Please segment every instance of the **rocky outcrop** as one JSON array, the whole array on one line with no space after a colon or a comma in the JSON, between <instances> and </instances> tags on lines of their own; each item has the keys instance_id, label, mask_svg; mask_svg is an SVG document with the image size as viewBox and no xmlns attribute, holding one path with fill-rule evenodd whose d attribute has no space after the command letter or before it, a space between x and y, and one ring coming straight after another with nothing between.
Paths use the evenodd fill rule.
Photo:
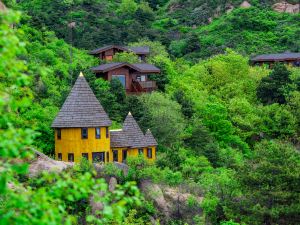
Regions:
<instances>
[{"instance_id":1,"label":"rocky outcrop","mask_svg":"<svg viewBox=\"0 0 300 225\"><path fill-rule=\"evenodd\" d=\"M166 220L169 220L170 218L170 210L171 206L167 203L165 199L162 191L158 184L155 184L148 180L143 180L142 182L141 180L139 187L141 191L145 196L147 200L153 201L154 204L158 210L160 212L164 215Z\"/></svg>"},{"instance_id":2,"label":"rocky outcrop","mask_svg":"<svg viewBox=\"0 0 300 225\"><path fill-rule=\"evenodd\" d=\"M200 203L202 202L203 198L200 196L196 196L190 193L185 192L184 190L180 190L180 187L171 187L159 184L155 184L148 180L144 180L140 183L139 187L141 191L144 195L147 200L152 201L157 209L157 211L162 214L157 216L163 219L162 223L165 224L171 219L180 219L188 224L192 224L192 220L195 215L201 215L202 211L200 207Z\"/></svg>"},{"instance_id":3,"label":"rocky outcrop","mask_svg":"<svg viewBox=\"0 0 300 225\"><path fill-rule=\"evenodd\" d=\"M1 12L7 11L7 9L5 5L3 5L5 4L0 1L0 12L3 11Z\"/></svg>"},{"instance_id":4,"label":"rocky outcrop","mask_svg":"<svg viewBox=\"0 0 300 225\"><path fill-rule=\"evenodd\" d=\"M299 13L300 8L300 4L291 4L287 2L283 1L284 2L279 2L273 5L272 7L274 11L280 12L284 12L294 14Z\"/></svg>"},{"instance_id":5,"label":"rocky outcrop","mask_svg":"<svg viewBox=\"0 0 300 225\"><path fill-rule=\"evenodd\" d=\"M73 163L65 162L61 161L57 161L50 158L44 154L36 150L32 150L35 154L35 158L31 161L29 163L29 177L33 177L38 175L39 174L43 171L54 172L60 172L65 169L69 166L73 166Z\"/></svg>"},{"instance_id":6,"label":"rocky outcrop","mask_svg":"<svg viewBox=\"0 0 300 225\"><path fill-rule=\"evenodd\" d=\"M99 213L104 209L104 204L99 200L106 194L102 191L101 191L96 195L91 196L89 203L91 207L92 214L96 216L100 214Z\"/></svg>"}]
</instances>

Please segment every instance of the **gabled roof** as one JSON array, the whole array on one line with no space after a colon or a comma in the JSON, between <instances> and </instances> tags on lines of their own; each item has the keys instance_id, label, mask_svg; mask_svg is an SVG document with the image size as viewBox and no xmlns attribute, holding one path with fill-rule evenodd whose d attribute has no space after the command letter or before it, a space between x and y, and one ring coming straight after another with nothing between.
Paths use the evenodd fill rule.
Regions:
<instances>
[{"instance_id":1,"label":"gabled roof","mask_svg":"<svg viewBox=\"0 0 300 225\"><path fill-rule=\"evenodd\" d=\"M111 121L89 86L81 72L69 95L65 101L58 114L52 124L52 128L60 128L83 127L90 127L109 126L111 125Z\"/></svg>"},{"instance_id":2,"label":"gabled roof","mask_svg":"<svg viewBox=\"0 0 300 225\"><path fill-rule=\"evenodd\" d=\"M100 72L102 73L110 71L114 69L115 69L127 66L128 67L142 73L160 73L160 69L153 65L144 63L138 63L134 64L118 62L114 62L116 63L109 63L98 65L100 66L93 67L90 69L94 72Z\"/></svg>"},{"instance_id":3,"label":"gabled roof","mask_svg":"<svg viewBox=\"0 0 300 225\"><path fill-rule=\"evenodd\" d=\"M109 45L90 51L90 54L94 55L99 54L105 51L112 49L118 49L118 50L130 52L131 51L135 53L136 54L149 54L150 52L150 50L148 46L142 46L130 47L114 45Z\"/></svg>"},{"instance_id":4,"label":"gabled roof","mask_svg":"<svg viewBox=\"0 0 300 225\"><path fill-rule=\"evenodd\" d=\"M146 132L145 137L147 145L148 146L157 146L158 144L154 137L153 136L150 130L148 129Z\"/></svg>"},{"instance_id":5,"label":"gabled roof","mask_svg":"<svg viewBox=\"0 0 300 225\"><path fill-rule=\"evenodd\" d=\"M98 54L100 53L114 48L117 49L124 51L128 51L129 50L125 47L114 45L109 45L96 49L95 49L89 52L89 53L93 55Z\"/></svg>"},{"instance_id":6,"label":"gabled roof","mask_svg":"<svg viewBox=\"0 0 300 225\"><path fill-rule=\"evenodd\" d=\"M133 148L145 147L148 146L146 142L145 137L142 131L130 112L129 112L124 122L122 131L125 132L129 146Z\"/></svg>"},{"instance_id":7,"label":"gabled roof","mask_svg":"<svg viewBox=\"0 0 300 225\"><path fill-rule=\"evenodd\" d=\"M259 55L251 59L251 61L278 61L291 60L295 60L299 59L300 61L300 53L280 53L278 54L267 54Z\"/></svg>"}]
</instances>

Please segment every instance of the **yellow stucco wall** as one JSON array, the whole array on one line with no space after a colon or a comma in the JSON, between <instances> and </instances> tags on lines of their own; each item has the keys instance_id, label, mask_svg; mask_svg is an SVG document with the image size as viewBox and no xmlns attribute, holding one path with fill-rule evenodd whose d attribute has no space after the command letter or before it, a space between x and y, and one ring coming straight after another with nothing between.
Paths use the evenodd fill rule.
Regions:
<instances>
[{"instance_id":1,"label":"yellow stucco wall","mask_svg":"<svg viewBox=\"0 0 300 225\"><path fill-rule=\"evenodd\" d=\"M110 152L110 138L106 138L106 128L101 126L101 138L96 140L95 135L95 128L88 128L88 139L81 139L81 128L61 128L61 138L59 141L57 138L57 132L55 129L55 154L58 158L58 153L62 153L62 161L68 161L68 153L74 153L74 161L79 162L82 156L82 153L88 153L88 157L91 162L92 160L92 152L105 152ZM105 153L105 158L107 154Z\"/></svg>"},{"instance_id":2,"label":"yellow stucco wall","mask_svg":"<svg viewBox=\"0 0 300 225\"><path fill-rule=\"evenodd\" d=\"M61 139L57 139L57 130L55 130L55 151L56 159L58 159L58 153L62 153L62 161L68 161L68 153L74 153L74 162L80 162L82 157L82 153L88 153L88 157L89 161L92 161L92 152L105 152L105 162L107 162L107 152L109 152L109 162L113 162L113 150L118 150L118 162L123 162L123 151L127 149L127 157L134 156L138 156L138 148L110 148L110 138L106 138L106 128L101 126L101 138L96 140L95 135L95 128L88 128L88 139L81 139L81 128L61 128ZM152 158L147 158L147 148L143 148L143 153L144 157L150 161L154 161L156 158L156 150L155 146L151 146L152 152Z\"/></svg>"},{"instance_id":3,"label":"yellow stucco wall","mask_svg":"<svg viewBox=\"0 0 300 225\"><path fill-rule=\"evenodd\" d=\"M138 156L138 148L111 148L110 158L110 162L114 161L113 160L113 151L116 150L118 151L118 162L122 162L123 160L123 151L126 150L127 150L127 157L136 156ZM148 158L147 155L147 148L143 148L143 154L146 159L150 161L154 161L156 158L156 150L155 146L152 146L148 148L151 148L152 150L152 158Z\"/></svg>"}]
</instances>

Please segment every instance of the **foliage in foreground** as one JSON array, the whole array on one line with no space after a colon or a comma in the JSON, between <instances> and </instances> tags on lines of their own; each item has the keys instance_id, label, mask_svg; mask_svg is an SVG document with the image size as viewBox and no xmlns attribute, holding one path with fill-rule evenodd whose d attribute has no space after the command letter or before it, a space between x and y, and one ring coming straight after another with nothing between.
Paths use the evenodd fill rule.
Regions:
<instances>
[{"instance_id":1,"label":"foliage in foreground","mask_svg":"<svg viewBox=\"0 0 300 225\"><path fill-rule=\"evenodd\" d=\"M121 224L128 208L140 204L138 188L128 182L122 186L118 186L114 192L109 192L106 183L100 179L95 179L91 173L76 169L76 168L65 171L61 174L42 174L40 177L27 179L27 175L28 165L25 160L31 159L32 154L28 148L33 143L33 130L29 128L23 128L18 123L20 113L29 108L31 101L30 97L32 93L28 86L28 77L24 73L27 69L24 62L16 58L20 53L24 53L24 43L20 42L16 34L18 30L11 29L10 25L18 21L19 14L9 11L0 15L0 42L3 46L0 51L1 60L0 65L1 82L0 91L1 96L0 101L0 110L1 114L0 127L0 169L0 216L1 224L74 224L81 220L94 224L114 223ZM96 202L100 200L103 205L103 210L92 216L89 204L89 200L92 195ZM99 196L99 192L105 193Z\"/></svg>"}]
</instances>

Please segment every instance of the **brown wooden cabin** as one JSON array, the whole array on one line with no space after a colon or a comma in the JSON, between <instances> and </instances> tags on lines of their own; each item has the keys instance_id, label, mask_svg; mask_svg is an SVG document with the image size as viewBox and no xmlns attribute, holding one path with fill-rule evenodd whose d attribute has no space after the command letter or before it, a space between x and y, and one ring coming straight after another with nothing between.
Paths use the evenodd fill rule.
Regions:
<instances>
[{"instance_id":1,"label":"brown wooden cabin","mask_svg":"<svg viewBox=\"0 0 300 225\"><path fill-rule=\"evenodd\" d=\"M139 63L135 64L114 62L114 63L103 64L96 67L90 69L95 73L97 78L102 78L109 81L115 78L119 79L122 84L126 90L126 94L134 94L151 92L157 89L156 82L149 80L149 74L160 74L160 69L153 65L144 63Z\"/></svg>"},{"instance_id":2,"label":"brown wooden cabin","mask_svg":"<svg viewBox=\"0 0 300 225\"><path fill-rule=\"evenodd\" d=\"M269 54L259 55L255 57L250 60L251 64L255 65L259 65L261 66L265 64L266 64L271 68L273 67L274 63L281 62L279 63L284 63L291 66L300 67L300 53L281 53L277 54Z\"/></svg>"},{"instance_id":3,"label":"brown wooden cabin","mask_svg":"<svg viewBox=\"0 0 300 225\"><path fill-rule=\"evenodd\" d=\"M149 48L148 46L130 47L121 46L113 45L109 45L91 51L90 54L93 55L101 60L108 60L108 61L112 60L114 55L119 52L133 52L138 56L140 60L144 62L147 56L150 52Z\"/></svg>"}]
</instances>

